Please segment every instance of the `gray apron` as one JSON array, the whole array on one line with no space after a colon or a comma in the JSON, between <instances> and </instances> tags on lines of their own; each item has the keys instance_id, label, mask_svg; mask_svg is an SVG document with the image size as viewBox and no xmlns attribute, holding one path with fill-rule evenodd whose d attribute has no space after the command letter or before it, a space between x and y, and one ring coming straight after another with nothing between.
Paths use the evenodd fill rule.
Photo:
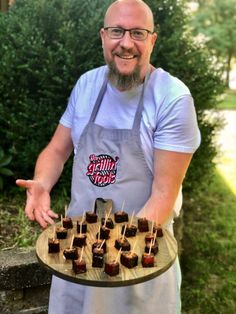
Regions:
<instances>
[{"instance_id":1,"label":"gray apron","mask_svg":"<svg viewBox=\"0 0 236 314\"><path fill-rule=\"evenodd\" d=\"M70 217L82 215L85 210L92 210L96 198L113 199L114 210L120 210L125 200L125 210L130 214L139 212L151 194L153 175L147 165L141 145L140 132L140 125L142 116L144 91L148 75L143 86L132 129L108 129L96 124L95 120L107 86L107 80L105 80L97 99L89 121L80 138L77 153L74 158L71 195L71 201L68 212ZM171 268L162 275L148 282L127 287L109 288L88 287L68 282L57 277L53 276L50 294L49 314L76 314L123 314L127 313L144 314L169 314L180 313L179 294L179 265L177 260Z\"/></svg>"}]
</instances>

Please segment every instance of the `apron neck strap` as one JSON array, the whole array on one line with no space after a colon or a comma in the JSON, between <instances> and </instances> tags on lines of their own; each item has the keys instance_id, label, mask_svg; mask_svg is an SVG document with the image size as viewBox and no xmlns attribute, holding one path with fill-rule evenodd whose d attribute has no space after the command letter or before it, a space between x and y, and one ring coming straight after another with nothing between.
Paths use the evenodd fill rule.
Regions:
<instances>
[{"instance_id":1,"label":"apron neck strap","mask_svg":"<svg viewBox=\"0 0 236 314\"><path fill-rule=\"evenodd\" d=\"M140 127L142 115L144 104L144 92L148 81L151 74L151 66L150 66L147 73L146 74L145 78L141 92L141 93L138 105L135 116L132 128L133 131L139 131L140 129Z\"/></svg>"},{"instance_id":2,"label":"apron neck strap","mask_svg":"<svg viewBox=\"0 0 236 314\"><path fill-rule=\"evenodd\" d=\"M94 106L92 113L90 117L89 122L94 122L98 112L100 106L104 95L107 87L108 77L107 72L105 75L104 81L100 90Z\"/></svg>"},{"instance_id":3,"label":"apron neck strap","mask_svg":"<svg viewBox=\"0 0 236 314\"><path fill-rule=\"evenodd\" d=\"M143 108L144 92L147 82L150 76L152 67L150 66L147 73L145 77L144 83L142 88L138 106L135 116L132 128L132 130L139 130L141 121ZM102 102L102 100L106 91L108 80L108 76L106 72L105 76L104 81L100 90L93 109L92 113L90 117L89 122L94 122L101 104Z\"/></svg>"}]
</instances>

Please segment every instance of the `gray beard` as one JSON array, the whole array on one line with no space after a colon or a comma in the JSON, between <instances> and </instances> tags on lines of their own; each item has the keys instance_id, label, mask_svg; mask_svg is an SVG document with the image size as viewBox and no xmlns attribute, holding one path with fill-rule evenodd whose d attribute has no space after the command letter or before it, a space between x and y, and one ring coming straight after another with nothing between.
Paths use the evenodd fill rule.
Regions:
<instances>
[{"instance_id":1,"label":"gray beard","mask_svg":"<svg viewBox=\"0 0 236 314\"><path fill-rule=\"evenodd\" d=\"M143 83L142 82L140 78L140 69L138 66L134 71L134 72L128 75L124 75L119 72L114 63L115 62L111 62L107 64L109 68L108 78L113 85L116 86L117 89L122 90L130 90L135 87L136 87Z\"/></svg>"}]
</instances>

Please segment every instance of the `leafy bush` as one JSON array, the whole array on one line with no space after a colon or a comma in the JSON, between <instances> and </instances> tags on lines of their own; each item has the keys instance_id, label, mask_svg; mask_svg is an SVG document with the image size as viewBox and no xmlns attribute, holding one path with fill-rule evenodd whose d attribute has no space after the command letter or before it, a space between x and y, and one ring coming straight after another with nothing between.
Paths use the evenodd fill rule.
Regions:
<instances>
[{"instance_id":1,"label":"leafy bush","mask_svg":"<svg viewBox=\"0 0 236 314\"><path fill-rule=\"evenodd\" d=\"M5 151L9 151L13 156L13 168L15 177L32 177L35 161L40 150L46 145L54 130L60 116L64 110L71 90L78 77L87 70L101 64L103 59L100 45L99 30L102 22L103 8L98 1L84 1L72 0L68 1L54 0L50 1L44 0L17 0L8 13L0 16L0 53L1 57L0 70L0 130L1 144ZM69 182L66 178L63 182Z\"/></svg>"},{"instance_id":2,"label":"leafy bush","mask_svg":"<svg viewBox=\"0 0 236 314\"><path fill-rule=\"evenodd\" d=\"M113 1L83 0L17 0L8 13L0 15L0 53L1 57L0 68L0 129L1 145L5 152L9 152L13 157L12 168L16 177L24 177L28 178L32 176L35 160L39 152L46 144L51 136L60 116L64 110L71 90L78 77L86 71L104 63L99 35L99 30L102 25L105 8ZM205 119L204 113L205 109L214 108L216 104L216 97L220 90L219 73L211 66L212 62L203 49L194 45L189 34L186 35L186 18L184 12L184 1L168 0L146 1L153 10L155 19L159 25L159 38L152 59L154 65L161 67L182 79L190 88L195 99L202 136L202 145L195 157L191 166L185 186L190 190L196 187L199 178L206 181L213 166L213 161L216 151L213 141L213 136L217 126L217 121L211 122ZM70 162L61 179L62 191L69 191L70 175Z\"/></svg>"},{"instance_id":3,"label":"leafy bush","mask_svg":"<svg viewBox=\"0 0 236 314\"><path fill-rule=\"evenodd\" d=\"M155 1L148 0L147 2L153 10L156 23L156 28L158 31L158 40L152 58L153 63L156 67L160 66L182 80L190 89L194 99L197 112L199 125L202 139L201 146L195 154L188 171L184 185L184 190L190 192L204 186L212 177L214 166L214 159L217 154L217 149L214 142L214 137L221 125L220 119L215 112L213 117L208 118L211 114L206 115L206 110L216 108L218 103L217 96L223 92L223 83L221 79L222 75L220 68L215 63L205 48L194 43L192 35L188 30L188 18L184 10L186 1L167 0L159 1Z\"/></svg>"},{"instance_id":4,"label":"leafy bush","mask_svg":"<svg viewBox=\"0 0 236 314\"><path fill-rule=\"evenodd\" d=\"M13 173L8 167L11 162L12 158L12 156L6 156L2 148L0 146L0 190L4 189L3 188L3 185L4 177L8 176L12 176L13 174Z\"/></svg>"}]
</instances>

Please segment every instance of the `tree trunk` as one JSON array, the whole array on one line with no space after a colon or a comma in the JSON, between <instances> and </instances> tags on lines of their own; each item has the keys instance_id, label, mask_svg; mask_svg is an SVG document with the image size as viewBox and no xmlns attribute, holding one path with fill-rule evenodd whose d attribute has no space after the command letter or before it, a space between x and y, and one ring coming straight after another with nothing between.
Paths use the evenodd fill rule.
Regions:
<instances>
[{"instance_id":1,"label":"tree trunk","mask_svg":"<svg viewBox=\"0 0 236 314\"><path fill-rule=\"evenodd\" d=\"M226 86L229 87L230 79L231 64L232 58L232 54L230 50L228 53L226 68Z\"/></svg>"},{"instance_id":2,"label":"tree trunk","mask_svg":"<svg viewBox=\"0 0 236 314\"><path fill-rule=\"evenodd\" d=\"M8 9L8 0L0 0L0 11L2 12L6 12Z\"/></svg>"}]
</instances>

